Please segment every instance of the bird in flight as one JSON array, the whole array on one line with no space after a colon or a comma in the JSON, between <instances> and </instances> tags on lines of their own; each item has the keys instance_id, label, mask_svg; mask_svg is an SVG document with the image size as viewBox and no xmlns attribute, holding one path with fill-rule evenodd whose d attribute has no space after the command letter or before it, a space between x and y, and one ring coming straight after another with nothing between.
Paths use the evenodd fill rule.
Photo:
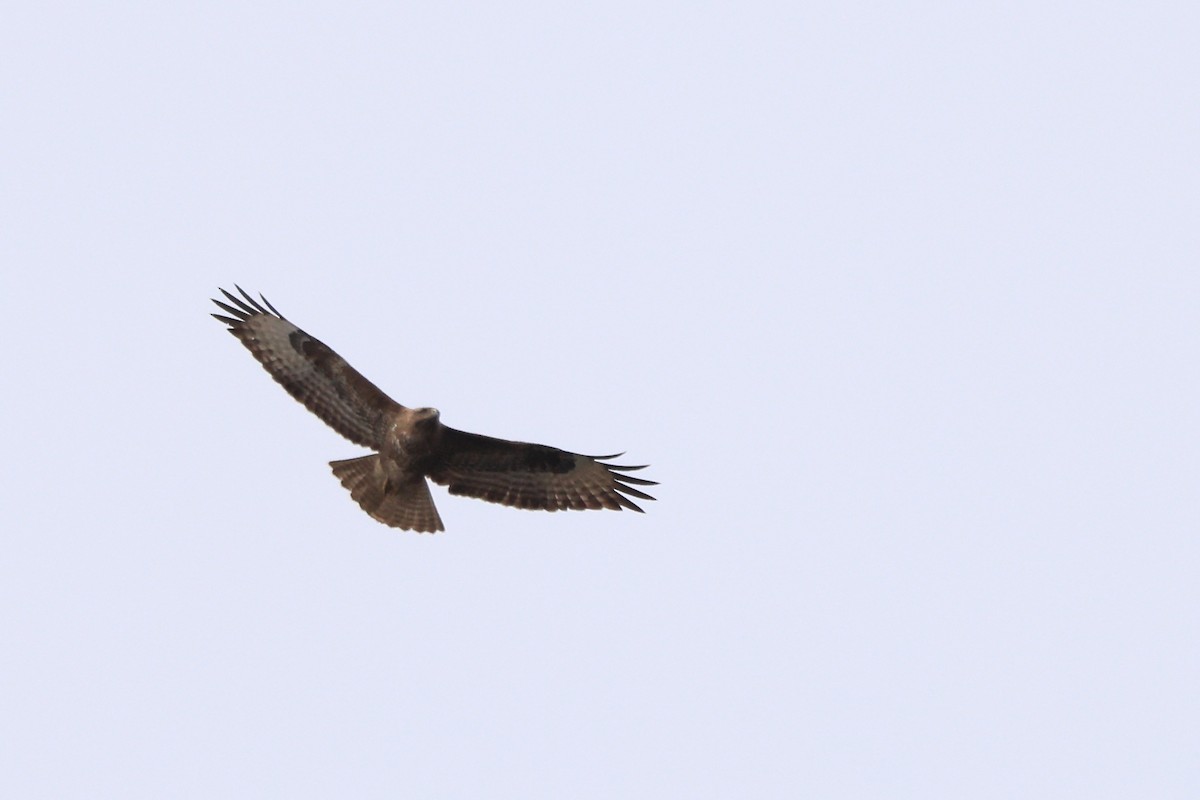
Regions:
<instances>
[{"instance_id":1,"label":"bird in flight","mask_svg":"<svg viewBox=\"0 0 1200 800\"><path fill-rule=\"evenodd\" d=\"M425 479L447 487L449 492L524 509L559 510L607 509L643 511L631 498L655 499L636 487L657 483L628 474L645 466L623 466L609 463L620 455L586 456L543 445L504 440L456 430L442 424L435 408L408 408L392 400L330 348L288 321L260 294L261 303L235 285L240 297L221 289L228 302L212 300L225 314L214 314L285 390L344 437L377 452L369 456L329 462L334 474L364 511L379 522L402 529L428 533L445 530Z\"/></svg>"}]
</instances>

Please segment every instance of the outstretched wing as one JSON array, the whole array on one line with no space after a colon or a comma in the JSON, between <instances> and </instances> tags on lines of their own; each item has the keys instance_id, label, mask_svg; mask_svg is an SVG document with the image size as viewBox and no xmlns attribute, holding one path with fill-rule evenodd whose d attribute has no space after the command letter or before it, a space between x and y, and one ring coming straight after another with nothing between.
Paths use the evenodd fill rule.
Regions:
<instances>
[{"instance_id":1,"label":"outstretched wing","mask_svg":"<svg viewBox=\"0 0 1200 800\"><path fill-rule=\"evenodd\" d=\"M278 383L311 411L352 442L375 449L380 449L384 416L398 405L327 346L288 321L260 294L261 304L240 288L236 287L242 298L220 289L232 305L213 299L214 303L231 316L212 314L215 318L229 325L229 331L244 344Z\"/></svg>"},{"instance_id":2,"label":"outstretched wing","mask_svg":"<svg viewBox=\"0 0 1200 800\"><path fill-rule=\"evenodd\" d=\"M634 486L654 486L656 482L624 474L644 467L615 465L604 462L617 456L585 456L546 446L492 438L443 427L440 446L425 471L432 481L448 487L451 494L468 496L525 509L561 510L570 509L628 509L642 511L628 496L648 500L655 499Z\"/></svg>"}]
</instances>

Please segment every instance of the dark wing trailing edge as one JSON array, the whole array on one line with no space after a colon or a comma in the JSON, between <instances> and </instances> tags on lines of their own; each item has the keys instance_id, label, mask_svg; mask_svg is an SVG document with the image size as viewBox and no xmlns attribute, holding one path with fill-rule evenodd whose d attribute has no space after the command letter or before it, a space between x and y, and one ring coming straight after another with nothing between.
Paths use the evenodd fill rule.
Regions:
<instances>
[{"instance_id":1,"label":"dark wing trailing edge","mask_svg":"<svg viewBox=\"0 0 1200 800\"><path fill-rule=\"evenodd\" d=\"M519 508L548 510L619 509L643 510L630 497L648 500L656 499L635 487L656 485L656 482L625 474L645 466L622 466L605 462L620 455L585 456L542 445L510 441L468 433L444 427L438 451L425 470L432 481L447 487L451 494L468 496Z\"/></svg>"},{"instance_id":2,"label":"dark wing trailing edge","mask_svg":"<svg viewBox=\"0 0 1200 800\"><path fill-rule=\"evenodd\" d=\"M212 301L229 315L211 314L229 327L229 332L239 339L280 385L311 411L353 443L379 450L384 415L398 405L326 345L289 322L260 294L261 304L240 287L236 287L241 297L220 289L228 302Z\"/></svg>"}]
</instances>

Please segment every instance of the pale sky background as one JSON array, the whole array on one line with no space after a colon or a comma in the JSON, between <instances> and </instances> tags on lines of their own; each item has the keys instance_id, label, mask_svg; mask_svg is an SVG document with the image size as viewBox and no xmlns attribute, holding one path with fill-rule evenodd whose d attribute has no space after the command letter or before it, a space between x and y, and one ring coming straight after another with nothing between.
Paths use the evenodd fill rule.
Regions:
<instances>
[{"instance_id":1,"label":"pale sky background","mask_svg":"<svg viewBox=\"0 0 1200 800\"><path fill-rule=\"evenodd\" d=\"M1200 12L1193 3L1040 2L1032 3L92 3L10 6L0 22L0 331L5 347L0 618L0 794L23 798L931 798L1196 797L1200 789L1200 334ZM216 289L236 282L266 297L404 404L437 406L451 426L585 452L623 451L662 484L646 513L526 513L433 491L448 530L434 537L390 530L360 512L325 464L362 453L291 400L208 314Z\"/></svg>"}]
</instances>

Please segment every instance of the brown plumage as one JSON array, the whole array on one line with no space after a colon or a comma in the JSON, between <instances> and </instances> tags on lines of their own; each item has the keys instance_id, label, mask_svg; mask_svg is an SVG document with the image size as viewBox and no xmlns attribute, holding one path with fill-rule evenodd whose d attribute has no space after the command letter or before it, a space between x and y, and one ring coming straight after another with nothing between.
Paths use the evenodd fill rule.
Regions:
<instances>
[{"instance_id":1,"label":"brown plumage","mask_svg":"<svg viewBox=\"0 0 1200 800\"><path fill-rule=\"evenodd\" d=\"M377 451L372 455L330 463L334 473L358 504L375 519L392 527L427 532L444 530L425 478L447 487L449 492L525 509L559 510L606 509L643 511L630 498L655 499L637 488L657 483L625 474L645 467L606 463L617 456L585 456L542 445L504 440L464 432L442 425L437 409L402 407L359 373L331 349L285 319L261 294L261 303L236 286L241 298L221 288L228 302L212 301L229 315L215 314L292 396L350 441Z\"/></svg>"}]
</instances>

